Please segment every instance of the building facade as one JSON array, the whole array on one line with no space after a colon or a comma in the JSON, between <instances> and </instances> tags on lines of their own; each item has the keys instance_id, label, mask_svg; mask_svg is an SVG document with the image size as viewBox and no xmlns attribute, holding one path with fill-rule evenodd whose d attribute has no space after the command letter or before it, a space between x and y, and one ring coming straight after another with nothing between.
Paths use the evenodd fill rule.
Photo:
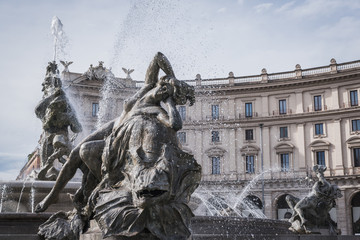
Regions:
<instances>
[{"instance_id":1,"label":"building facade","mask_svg":"<svg viewBox=\"0 0 360 240\"><path fill-rule=\"evenodd\" d=\"M178 106L179 112L183 119L183 129L178 132L178 137L185 150L193 154L202 167L202 182L192 200L191 206L196 214L213 215L231 215L239 210L249 217L264 214L269 218L276 219L289 218L290 210L284 198L288 194L301 198L307 195L315 178L312 168L315 164L327 165L326 177L329 181L339 186L344 196L336 201L336 206L331 212L331 216L343 234L351 234L360 233L360 109L359 105L360 75L360 61L337 64L333 58L330 65L308 69L301 69L300 65L296 65L295 70L280 73L268 74L264 68L259 75L240 77L235 77L231 71L228 77L216 79L202 79L198 74L194 80L185 81L196 88L196 103L192 106ZM83 74L64 72L62 77L68 95L76 109L85 130L77 141L94 130L101 113L102 121L109 120L121 114L123 101L136 92L143 83L129 78L115 78L101 61L97 67L90 66L89 70ZM114 87L110 87L102 94L103 84L110 78ZM254 207L244 207L240 202L252 202ZM101 99L105 99L110 109L101 106Z\"/></svg>"}]
</instances>

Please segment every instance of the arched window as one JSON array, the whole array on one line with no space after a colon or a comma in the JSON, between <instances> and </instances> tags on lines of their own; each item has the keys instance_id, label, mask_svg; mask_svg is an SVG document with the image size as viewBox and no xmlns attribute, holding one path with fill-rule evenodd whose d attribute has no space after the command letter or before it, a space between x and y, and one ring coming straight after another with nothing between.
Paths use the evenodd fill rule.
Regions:
<instances>
[{"instance_id":1,"label":"arched window","mask_svg":"<svg viewBox=\"0 0 360 240\"><path fill-rule=\"evenodd\" d=\"M349 156L351 156L351 163L352 167L360 167L360 137L358 136L353 136L346 141L348 148L350 152Z\"/></svg>"},{"instance_id":2,"label":"arched window","mask_svg":"<svg viewBox=\"0 0 360 240\"><path fill-rule=\"evenodd\" d=\"M258 197L254 195L247 195L249 196L245 197L239 206L241 208L241 212L244 217L248 217L261 218L265 217L262 210L263 210L263 204L259 197Z\"/></svg>"},{"instance_id":3,"label":"arched window","mask_svg":"<svg viewBox=\"0 0 360 240\"><path fill-rule=\"evenodd\" d=\"M276 209L277 207L277 219L289 219L291 217L292 213L292 211L288 204L286 200L286 196L289 194L284 194L277 198Z\"/></svg>"},{"instance_id":4,"label":"arched window","mask_svg":"<svg viewBox=\"0 0 360 240\"><path fill-rule=\"evenodd\" d=\"M360 192L357 192L353 197L351 201L352 212L353 228L353 234L358 235L360 235Z\"/></svg>"}]
</instances>

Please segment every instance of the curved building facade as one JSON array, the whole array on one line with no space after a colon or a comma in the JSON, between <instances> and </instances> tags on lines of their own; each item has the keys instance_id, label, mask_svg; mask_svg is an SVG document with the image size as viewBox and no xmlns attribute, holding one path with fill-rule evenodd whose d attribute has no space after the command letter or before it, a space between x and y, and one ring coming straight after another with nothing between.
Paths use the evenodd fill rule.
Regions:
<instances>
[{"instance_id":1,"label":"curved building facade","mask_svg":"<svg viewBox=\"0 0 360 240\"><path fill-rule=\"evenodd\" d=\"M228 77L216 79L202 79L198 74L194 80L185 81L196 88L196 103L192 106L177 106L184 122L183 129L177 134L184 149L193 154L202 167L203 172L202 182L192 200L192 207L196 214L209 215L229 215L233 214L229 207L236 211L241 210L248 217L265 214L267 218L278 219L289 218L290 210L285 201L285 196L289 194L300 198L306 196L316 178L311 168L316 164L327 165L326 177L329 181L339 186L344 196L336 201L336 207L332 209L331 216L343 234L360 234L360 110L359 102L360 78L360 61L356 61L339 64L332 58L330 65L308 69L301 69L300 65L296 65L295 70L280 73L268 74L264 68L259 75L239 77L230 72ZM101 91L108 71L100 61L99 67L92 67L83 74L63 72L64 83L85 129L84 135L90 133L95 127L101 108ZM136 92L143 83L129 78L114 78L118 87L108 92L112 107L104 118L111 119L121 113L123 101ZM252 202L254 207L241 207L243 201ZM204 206L209 203L213 202L212 206Z\"/></svg>"}]
</instances>

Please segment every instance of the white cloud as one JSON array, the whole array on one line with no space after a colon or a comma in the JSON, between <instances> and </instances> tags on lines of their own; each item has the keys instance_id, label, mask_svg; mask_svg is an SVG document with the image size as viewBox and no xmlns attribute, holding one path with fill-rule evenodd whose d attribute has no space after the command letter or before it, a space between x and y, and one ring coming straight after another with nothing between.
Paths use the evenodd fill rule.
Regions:
<instances>
[{"instance_id":1,"label":"white cloud","mask_svg":"<svg viewBox=\"0 0 360 240\"><path fill-rule=\"evenodd\" d=\"M237 2L239 5L243 5L245 1L246 0L237 0Z\"/></svg>"},{"instance_id":2,"label":"white cloud","mask_svg":"<svg viewBox=\"0 0 360 240\"><path fill-rule=\"evenodd\" d=\"M329 16L332 14L341 12L345 10L354 10L360 8L360 1L352 0L345 1L341 0L307 0L300 5L296 7L289 9L294 3L290 2L285 4L276 11L281 12L287 12L291 15L299 18L311 16L317 17L322 16Z\"/></svg>"},{"instance_id":3,"label":"white cloud","mask_svg":"<svg viewBox=\"0 0 360 240\"><path fill-rule=\"evenodd\" d=\"M0 171L0 181L3 181L16 180L16 178L19 174L20 170L21 169L15 168L13 169L12 169L4 171Z\"/></svg>"},{"instance_id":4,"label":"white cloud","mask_svg":"<svg viewBox=\"0 0 360 240\"><path fill-rule=\"evenodd\" d=\"M274 11L276 12L282 12L286 11L290 8L295 4L295 1L292 1L284 4L279 8Z\"/></svg>"},{"instance_id":5,"label":"white cloud","mask_svg":"<svg viewBox=\"0 0 360 240\"><path fill-rule=\"evenodd\" d=\"M266 11L270 9L273 4L274 3L264 3L262 4L256 5L254 8L257 13L261 13Z\"/></svg>"},{"instance_id":6,"label":"white cloud","mask_svg":"<svg viewBox=\"0 0 360 240\"><path fill-rule=\"evenodd\" d=\"M226 8L224 7L217 10L218 13L222 13L226 12Z\"/></svg>"}]
</instances>

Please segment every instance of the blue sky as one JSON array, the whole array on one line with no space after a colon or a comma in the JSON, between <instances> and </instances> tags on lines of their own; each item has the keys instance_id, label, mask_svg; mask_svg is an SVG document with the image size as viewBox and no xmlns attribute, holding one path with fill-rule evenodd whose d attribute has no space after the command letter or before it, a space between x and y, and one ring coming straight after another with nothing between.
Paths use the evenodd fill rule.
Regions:
<instances>
[{"instance_id":1,"label":"blue sky","mask_svg":"<svg viewBox=\"0 0 360 240\"><path fill-rule=\"evenodd\" d=\"M51 19L55 15L61 19L68 40L62 59L75 62L70 66L70 71L85 72L90 65L102 60L106 67L111 67L117 76L125 76L120 67L134 68L133 79L142 80L148 63L156 51L162 51L170 60L179 79L194 79L198 72L203 78L224 77L232 70L236 76L259 74L264 66L269 73L293 70L298 63L304 68L327 65L333 57L340 63L360 59L360 0L268 0L192 0L151 0L141 1L119 0L31 0L0 0L0 61L1 79L0 98L2 105L0 120L0 180L14 179L21 168L26 162L27 156L35 147L41 133L41 123L34 113L34 108L41 98L41 87L47 63L53 56L53 41L50 30Z\"/></svg>"}]
</instances>

